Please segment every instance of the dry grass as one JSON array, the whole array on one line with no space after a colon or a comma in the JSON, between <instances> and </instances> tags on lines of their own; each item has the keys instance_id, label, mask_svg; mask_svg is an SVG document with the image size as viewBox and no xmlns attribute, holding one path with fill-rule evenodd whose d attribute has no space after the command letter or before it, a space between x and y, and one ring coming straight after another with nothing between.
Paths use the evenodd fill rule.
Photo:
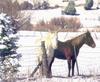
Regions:
<instances>
[{"instance_id":1,"label":"dry grass","mask_svg":"<svg viewBox=\"0 0 100 82\"><path fill-rule=\"evenodd\" d=\"M42 31L40 30L47 31L48 29L52 30L56 30L60 28L63 30L61 31L77 31L77 29L81 28L81 24L79 19L77 18L67 18L62 17L58 18L54 18L50 20L52 21L46 22L42 21L37 24L33 26L33 30L37 30Z\"/></svg>"}]
</instances>

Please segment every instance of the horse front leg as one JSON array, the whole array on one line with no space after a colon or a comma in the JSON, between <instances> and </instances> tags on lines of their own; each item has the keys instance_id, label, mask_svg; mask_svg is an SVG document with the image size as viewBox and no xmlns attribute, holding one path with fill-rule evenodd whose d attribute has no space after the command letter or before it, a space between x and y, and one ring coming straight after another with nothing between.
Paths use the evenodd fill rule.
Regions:
<instances>
[{"instance_id":1,"label":"horse front leg","mask_svg":"<svg viewBox=\"0 0 100 82\"><path fill-rule=\"evenodd\" d=\"M79 75L79 69L77 59L72 59L72 76L74 76L74 70L75 64L76 62L76 67L78 75Z\"/></svg>"},{"instance_id":2,"label":"horse front leg","mask_svg":"<svg viewBox=\"0 0 100 82\"><path fill-rule=\"evenodd\" d=\"M68 60L68 77L70 77L70 73L71 67L71 60Z\"/></svg>"}]
</instances>

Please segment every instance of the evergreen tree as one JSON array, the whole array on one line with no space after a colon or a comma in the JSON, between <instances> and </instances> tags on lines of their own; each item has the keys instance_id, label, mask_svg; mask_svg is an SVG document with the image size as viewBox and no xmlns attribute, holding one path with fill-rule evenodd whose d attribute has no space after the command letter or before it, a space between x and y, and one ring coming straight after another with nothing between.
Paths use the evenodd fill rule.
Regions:
<instances>
[{"instance_id":1,"label":"evergreen tree","mask_svg":"<svg viewBox=\"0 0 100 82\"><path fill-rule=\"evenodd\" d=\"M68 6L65 8L64 13L70 15L75 15L76 13L75 5L74 1L69 1Z\"/></svg>"},{"instance_id":2,"label":"evergreen tree","mask_svg":"<svg viewBox=\"0 0 100 82\"><path fill-rule=\"evenodd\" d=\"M8 80L7 81L8 82L9 79L10 82L11 82L11 81L15 76L18 70L19 65L20 66L18 62L20 57L22 56L16 52L18 51L16 51L18 47L17 44L18 37L16 35L17 31L15 20L14 21L11 17L4 13L1 13L0 16L0 79L4 80Z\"/></svg>"},{"instance_id":3,"label":"evergreen tree","mask_svg":"<svg viewBox=\"0 0 100 82\"><path fill-rule=\"evenodd\" d=\"M87 10L90 10L93 5L93 0L86 0L85 6L83 7Z\"/></svg>"}]
</instances>

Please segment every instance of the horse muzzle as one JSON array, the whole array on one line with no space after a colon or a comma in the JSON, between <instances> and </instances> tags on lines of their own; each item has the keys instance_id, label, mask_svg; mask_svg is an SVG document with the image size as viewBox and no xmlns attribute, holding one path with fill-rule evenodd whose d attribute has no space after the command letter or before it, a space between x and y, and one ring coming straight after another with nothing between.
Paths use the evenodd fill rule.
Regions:
<instances>
[{"instance_id":1,"label":"horse muzzle","mask_svg":"<svg viewBox=\"0 0 100 82\"><path fill-rule=\"evenodd\" d=\"M92 44L92 46L90 47L95 48L96 46L96 44Z\"/></svg>"}]
</instances>

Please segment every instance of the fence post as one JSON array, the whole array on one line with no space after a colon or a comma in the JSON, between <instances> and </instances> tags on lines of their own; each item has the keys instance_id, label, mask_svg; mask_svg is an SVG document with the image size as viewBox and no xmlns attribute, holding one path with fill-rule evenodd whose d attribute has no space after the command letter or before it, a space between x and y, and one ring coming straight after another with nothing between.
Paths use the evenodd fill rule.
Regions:
<instances>
[{"instance_id":1,"label":"fence post","mask_svg":"<svg viewBox=\"0 0 100 82\"><path fill-rule=\"evenodd\" d=\"M48 74L48 63L46 51L45 46L45 41L42 41L41 44L43 54L42 55L42 65L40 67L40 71L41 69L40 73L42 76L43 77L47 77L48 78L50 74Z\"/></svg>"},{"instance_id":2,"label":"fence post","mask_svg":"<svg viewBox=\"0 0 100 82\"><path fill-rule=\"evenodd\" d=\"M74 50L76 62L76 66L78 75L79 75L79 71L77 59L76 54L75 44L74 46Z\"/></svg>"}]
</instances>

